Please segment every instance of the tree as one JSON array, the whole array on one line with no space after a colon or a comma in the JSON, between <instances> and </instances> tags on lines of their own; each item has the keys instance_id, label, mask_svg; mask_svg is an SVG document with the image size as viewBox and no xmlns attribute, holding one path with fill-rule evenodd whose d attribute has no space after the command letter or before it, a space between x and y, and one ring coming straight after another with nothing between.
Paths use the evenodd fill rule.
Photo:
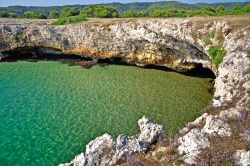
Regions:
<instances>
[{"instance_id":1,"label":"tree","mask_svg":"<svg viewBox=\"0 0 250 166\"><path fill-rule=\"evenodd\" d=\"M60 17L67 17L79 15L79 13L80 13L78 8L76 7L71 8L69 7L65 7L61 10Z\"/></svg>"},{"instance_id":2,"label":"tree","mask_svg":"<svg viewBox=\"0 0 250 166\"><path fill-rule=\"evenodd\" d=\"M223 14L226 10L224 6L218 6L216 9L216 13L221 14Z\"/></svg>"},{"instance_id":3,"label":"tree","mask_svg":"<svg viewBox=\"0 0 250 166\"><path fill-rule=\"evenodd\" d=\"M10 15L8 11L4 10L0 10L0 17L9 17Z\"/></svg>"},{"instance_id":4,"label":"tree","mask_svg":"<svg viewBox=\"0 0 250 166\"><path fill-rule=\"evenodd\" d=\"M138 17L144 17L146 15L144 11L139 11L135 13L135 16Z\"/></svg>"},{"instance_id":5,"label":"tree","mask_svg":"<svg viewBox=\"0 0 250 166\"><path fill-rule=\"evenodd\" d=\"M246 13L250 13L250 3L248 3L244 8L244 10Z\"/></svg>"},{"instance_id":6,"label":"tree","mask_svg":"<svg viewBox=\"0 0 250 166\"><path fill-rule=\"evenodd\" d=\"M32 19L39 18L40 14L38 12L34 11L28 11L24 13L24 17L27 18Z\"/></svg>"},{"instance_id":7,"label":"tree","mask_svg":"<svg viewBox=\"0 0 250 166\"><path fill-rule=\"evenodd\" d=\"M54 18L58 18L59 16L59 12L55 9L51 9L48 17L49 18L53 19Z\"/></svg>"},{"instance_id":8,"label":"tree","mask_svg":"<svg viewBox=\"0 0 250 166\"><path fill-rule=\"evenodd\" d=\"M86 16L89 17L95 17L106 18L110 18L119 17L118 11L114 8L110 6L94 5L90 5L86 7L81 11L81 14Z\"/></svg>"},{"instance_id":9,"label":"tree","mask_svg":"<svg viewBox=\"0 0 250 166\"><path fill-rule=\"evenodd\" d=\"M135 16L135 12L131 10L128 10L122 13L122 17L126 18L130 18Z\"/></svg>"}]
</instances>

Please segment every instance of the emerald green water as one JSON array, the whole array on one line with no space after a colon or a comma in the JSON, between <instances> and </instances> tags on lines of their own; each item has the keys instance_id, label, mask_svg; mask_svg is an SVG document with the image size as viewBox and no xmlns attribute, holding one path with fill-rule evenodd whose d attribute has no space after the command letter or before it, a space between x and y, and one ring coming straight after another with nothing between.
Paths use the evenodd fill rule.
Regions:
<instances>
[{"instance_id":1,"label":"emerald green water","mask_svg":"<svg viewBox=\"0 0 250 166\"><path fill-rule=\"evenodd\" d=\"M115 136L122 133L130 135L138 133L139 129L137 123L138 119L144 115L155 119L159 124L163 124L166 128L168 133L172 134L186 122L191 121L201 114L201 109L207 105L212 96L208 91L213 85L209 82L210 78L200 78L187 76L173 72L169 72L151 69L144 69L136 67L126 66L112 65L104 67L95 66L90 69L84 69L78 66L71 66L54 61L40 61L36 63L24 61L16 62L4 62L0 63L0 159L0 165L44 166L57 164L70 161L77 154L84 150L86 144L91 140L107 132Z\"/></svg>"}]
</instances>

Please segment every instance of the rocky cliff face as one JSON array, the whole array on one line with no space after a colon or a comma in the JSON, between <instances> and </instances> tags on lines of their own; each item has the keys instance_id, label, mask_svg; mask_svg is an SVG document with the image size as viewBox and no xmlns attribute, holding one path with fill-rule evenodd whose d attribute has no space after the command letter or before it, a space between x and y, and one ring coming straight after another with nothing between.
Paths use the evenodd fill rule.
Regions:
<instances>
[{"instance_id":1,"label":"rocky cliff face","mask_svg":"<svg viewBox=\"0 0 250 166\"><path fill-rule=\"evenodd\" d=\"M50 51L56 53L75 54L96 59L103 59L115 57L121 58L128 63L140 65L145 65L152 64L161 66L165 66L174 70L183 72L194 68L199 64L210 69L215 73L217 77L215 81L215 92L213 100L213 106L209 109L200 117L185 126L176 137L175 141L171 143L171 147L175 147L175 153L167 156L176 156L171 158L162 156L161 161L157 155L159 148L162 154L163 145L154 151L150 151L144 157L145 161L149 158L159 161L169 162L172 164L177 164L171 159L176 158L187 164L193 164L201 162L201 156L209 162L214 160L202 154L207 153L215 153L210 155L216 156L216 147L220 147L223 151L223 155L227 154L234 158L234 163L241 165L248 165L250 156L249 149L249 138L250 118L249 114L250 106L250 46L249 42L250 34L250 27L233 28L225 21L205 21L204 25L191 19L150 19L148 20L134 20L127 22L118 22L110 24L105 24L87 23L64 26L53 27L43 23L19 21L2 21L0 25L0 57L3 58L9 56L8 51L14 50L18 48L36 47L43 48L43 52ZM131 137L121 135L117 138L112 138L110 135L106 134L92 141L87 145L86 152L79 155L71 162L64 165L113 165L128 161L130 157L138 153L144 152L160 137L165 136L161 126L144 117L139 122L141 134ZM208 47L213 44L222 44L227 52L218 70L213 65L207 55ZM223 141L237 145L232 150L225 149L221 144ZM204 36L212 33L216 33L209 42L204 41ZM235 138L240 141L240 147L235 143Z\"/></svg>"},{"instance_id":2,"label":"rocky cliff face","mask_svg":"<svg viewBox=\"0 0 250 166\"><path fill-rule=\"evenodd\" d=\"M153 64L167 67L179 71L186 71L194 68L197 64L201 64L205 67L212 69L214 69L206 53L206 51L202 45L202 33L209 33L210 29L206 28L205 31L201 30L196 32L196 25L189 24L188 20L138 20L124 23L102 24L78 24L74 25L53 27L54 26L32 24L16 22L5 22L0 25L0 36L2 40L0 47L0 52L2 52L2 57L7 55L5 51L28 47L36 47L49 48L57 52L60 52L66 54L72 54L99 59L103 59L115 57L121 57L125 62L141 65ZM226 31L224 25L219 25L220 30Z\"/></svg>"}]
</instances>

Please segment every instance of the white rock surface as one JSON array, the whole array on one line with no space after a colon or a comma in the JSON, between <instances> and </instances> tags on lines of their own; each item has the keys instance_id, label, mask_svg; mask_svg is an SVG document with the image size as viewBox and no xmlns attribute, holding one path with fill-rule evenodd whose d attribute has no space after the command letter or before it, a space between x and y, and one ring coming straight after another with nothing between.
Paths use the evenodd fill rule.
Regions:
<instances>
[{"instance_id":1,"label":"white rock surface","mask_svg":"<svg viewBox=\"0 0 250 166\"><path fill-rule=\"evenodd\" d=\"M91 141L86 147L86 152L79 155L75 157L76 158L69 163L61 164L61 166L82 166L105 165L110 165L118 163L120 161L126 161L127 157L128 157L135 153L146 151L153 142L160 136L165 134L162 125L158 125L153 121L143 116L138 122L141 131L139 135L131 136L119 135L116 139L112 138L109 134L105 134Z\"/></svg>"},{"instance_id":2,"label":"white rock surface","mask_svg":"<svg viewBox=\"0 0 250 166\"><path fill-rule=\"evenodd\" d=\"M249 166L250 164L250 151L242 150L237 150L235 156L236 163L241 166Z\"/></svg>"},{"instance_id":3,"label":"white rock surface","mask_svg":"<svg viewBox=\"0 0 250 166\"><path fill-rule=\"evenodd\" d=\"M210 145L207 134L202 132L198 129L194 128L196 129L193 129L185 135L182 137L178 139L180 146L178 146L178 150L181 155L183 155L182 159L188 164L194 164L196 163L195 160L200 151L201 148L209 147Z\"/></svg>"},{"instance_id":4,"label":"white rock surface","mask_svg":"<svg viewBox=\"0 0 250 166\"><path fill-rule=\"evenodd\" d=\"M217 136L224 137L229 136L231 135L231 131L228 124L226 123L222 120L218 118L211 115L209 115L206 119L206 123L202 130L200 131L208 134L211 136Z\"/></svg>"}]
</instances>

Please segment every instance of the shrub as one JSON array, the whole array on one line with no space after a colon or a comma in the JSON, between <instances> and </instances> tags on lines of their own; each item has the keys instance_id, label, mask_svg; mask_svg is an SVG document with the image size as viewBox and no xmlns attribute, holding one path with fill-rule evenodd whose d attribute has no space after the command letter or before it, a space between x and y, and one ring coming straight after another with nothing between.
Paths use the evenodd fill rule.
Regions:
<instances>
[{"instance_id":1,"label":"shrub","mask_svg":"<svg viewBox=\"0 0 250 166\"><path fill-rule=\"evenodd\" d=\"M207 45L212 44L211 39L209 35L204 35L203 38L204 43Z\"/></svg>"},{"instance_id":2,"label":"shrub","mask_svg":"<svg viewBox=\"0 0 250 166\"><path fill-rule=\"evenodd\" d=\"M64 25L68 24L77 23L83 21L87 21L86 17L82 15L77 15L79 16L73 16L64 18L60 18L56 21L51 24L52 25Z\"/></svg>"},{"instance_id":3,"label":"shrub","mask_svg":"<svg viewBox=\"0 0 250 166\"><path fill-rule=\"evenodd\" d=\"M88 17L93 17L106 18L110 18L119 17L118 11L114 8L111 6L95 5L90 5L86 7L81 11L81 15L86 15Z\"/></svg>"},{"instance_id":4,"label":"shrub","mask_svg":"<svg viewBox=\"0 0 250 166\"><path fill-rule=\"evenodd\" d=\"M219 65L222 61L226 53L226 52L223 47L212 45L214 46L210 46L209 50L208 50L210 58L212 59L212 62L216 65L217 69Z\"/></svg>"},{"instance_id":5,"label":"shrub","mask_svg":"<svg viewBox=\"0 0 250 166\"><path fill-rule=\"evenodd\" d=\"M13 43L17 43L25 40L26 38L27 37L22 34L20 34L18 35L13 36L12 41Z\"/></svg>"},{"instance_id":6,"label":"shrub","mask_svg":"<svg viewBox=\"0 0 250 166\"><path fill-rule=\"evenodd\" d=\"M54 18L58 18L59 16L59 12L55 9L51 9L48 17L49 18L53 19Z\"/></svg>"},{"instance_id":7,"label":"shrub","mask_svg":"<svg viewBox=\"0 0 250 166\"><path fill-rule=\"evenodd\" d=\"M212 38L214 38L216 34L216 31L214 30L209 33L211 34L205 35L203 36L203 40L206 45L212 44L211 39Z\"/></svg>"},{"instance_id":8,"label":"shrub","mask_svg":"<svg viewBox=\"0 0 250 166\"><path fill-rule=\"evenodd\" d=\"M80 12L78 8L74 7L72 8L68 7L64 7L61 11L60 16L61 18L75 16L79 15Z\"/></svg>"},{"instance_id":9,"label":"shrub","mask_svg":"<svg viewBox=\"0 0 250 166\"><path fill-rule=\"evenodd\" d=\"M36 19L39 18L40 14L38 12L34 11L28 11L24 13L24 18L32 19Z\"/></svg>"}]
</instances>

